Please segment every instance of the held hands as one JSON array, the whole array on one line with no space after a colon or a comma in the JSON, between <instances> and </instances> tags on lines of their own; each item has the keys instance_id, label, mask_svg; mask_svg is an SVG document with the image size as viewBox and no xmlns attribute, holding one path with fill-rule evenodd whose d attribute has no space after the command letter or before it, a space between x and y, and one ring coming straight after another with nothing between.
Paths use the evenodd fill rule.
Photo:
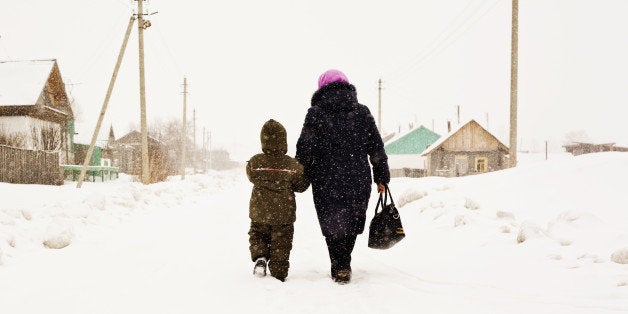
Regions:
<instances>
[{"instance_id":1,"label":"held hands","mask_svg":"<svg viewBox=\"0 0 628 314\"><path fill-rule=\"evenodd\" d=\"M380 194L385 192L385 185L381 183L378 183L377 185L378 193L380 193Z\"/></svg>"}]
</instances>

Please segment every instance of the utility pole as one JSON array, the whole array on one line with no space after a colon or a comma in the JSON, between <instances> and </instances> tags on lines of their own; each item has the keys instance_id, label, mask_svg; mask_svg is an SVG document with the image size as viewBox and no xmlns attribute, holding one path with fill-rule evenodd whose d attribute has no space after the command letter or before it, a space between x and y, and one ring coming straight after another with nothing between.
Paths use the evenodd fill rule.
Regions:
<instances>
[{"instance_id":1,"label":"utility pole","mask_svg":"<svg viewBox=\"0 0 628 314\"><path fill-rule=\"evenodd\" d=\"M184 87L183 94L183 117L181 133L181 165L180 163L181 179L184 180L185 178L186 157L187 139L187 79L185 76L183 86Z\"/></svg>"},{"instance_id":2,"label":"utility pole","mask_svg":"<svg viewBox=\"0 0 628 314\"><path fill-rule=\"evenodd\" d=\"M208 145L209 155L208 160L209 168L211 171L212 167L212 163L211 165L212 159L212 148L211 135L211 131L209 131L208 138Z\"/></svg>"},{"instance_id":3,"label":"utility pole","mask_svg":"<svg viewBox=\"0 0 628 314\"><path fill-rule=\"evenodd\" d=\"M204 126L203 128L203 139L202 152L201 156L203 173L205 173L207 168L206 167L206 130Z\"/></svg>"},{"instance_id":4,"label":"utility pole","mask_svg":"<svg viewBox=\"0 0 628 314\"><path fill-rule=\"evenodd\" d=\"M79 178L77 184L77 188L81 188L94 148L96 140L102 124L104 117L115 83L118 73L132 29L135 19L133 15L129 21L123 42L119 52L118 58L113 72L101 111L99 116L98 121L91 140L90 145L86 154Z\"/></svg>"},{"instance_id":5,"label":"utility pole","mask_svg":"<svg viewBox=\"0 0 628 314\"><path fill-rule=\"evenodd\" d=\"M381 134L383 133L382 128L382 115L381 111L382 103L382 82L381 77L378 82L378 124L377 126Z\"/></svg>"},{"instance_id":6,"label":"utility pole","mask_svg":"<svg viewBox=\"0 0 628 314\"><path fill-rule=\"evenodd\" d=\"M509 150L510 167L515 167L517 164L517 105L518 71L518 0L512 0L512 20L511 43L511 82L510 105L510 145Z\"/></svg>"},{"instance_id":7,"label":"utility pole","mask_svg":"<svg viewBox=\"0 0 628 314\"><path fill-rule=\"evenodd\" d=\"M194 108L193 113L193 166L194 172L196 175L196 164L197 158L196 139L196 111Z\"/></svg>"},{"instance_id":8,"label":"utility pole","mask_svg":"<svg viewBox=\"0 0 628 314\"><path fill-rule=\"evenodd\" d=\"M141 129L141 141L142 163L142 173L141 180L143 184L149 184L150 182L149 155L148 157L148 140L146 116L145 80L144 48L144 30L150 26L150 22L144 20L143 15L143 0L136 0L138 3L138 18L139 62L140 88L140 105L141 115L140 119Z\"/></svg>"},{"instance_id":9,"label":"utility pole","mask_svg":"<svg viewBox=\"0 0 628 314\"><path fill-rule=\"evenodd\" d=\"M548 141L545 141L545 160L548 160Z\"/></svg>"}]
</instances>

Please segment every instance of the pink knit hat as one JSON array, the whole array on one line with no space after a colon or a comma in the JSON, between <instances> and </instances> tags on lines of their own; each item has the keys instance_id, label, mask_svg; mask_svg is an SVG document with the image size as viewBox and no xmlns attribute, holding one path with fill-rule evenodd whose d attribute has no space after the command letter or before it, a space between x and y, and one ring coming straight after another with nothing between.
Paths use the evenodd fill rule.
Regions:
<instances>
[{"instance_id":1,"label":"pink knit hat","mask_svg":"<svg viewBox=\"0 0 628 314\"><path fill-rule=\"evenodd\" d=\"M318 88L320 88L330 83L337 82L342 82L349 83L348 79L344 73L338 70L332 69L325 72L319 77L318 82Z\"/></svg>"}]
</instances>

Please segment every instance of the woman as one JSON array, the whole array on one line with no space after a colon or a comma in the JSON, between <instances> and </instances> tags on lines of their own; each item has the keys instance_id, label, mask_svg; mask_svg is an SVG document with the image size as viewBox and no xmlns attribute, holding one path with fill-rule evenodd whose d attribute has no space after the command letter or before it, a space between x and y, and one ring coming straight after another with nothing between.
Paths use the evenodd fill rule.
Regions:
<instances>
[{"instance_id":1,"label":"woman","mask_svg":"<svg viewBox=\"0 0 628 314\"><path fill-rule=\"evenodd\" d=\"M364 231L367 209L371 191L371 174L368 159L373 167L373 180L378 186L378 190L381 194L390 179L389 170L382 140L372 115L367 107L358 103L356 90L343 73L337 70L329 70L321 75L318 82L319 89L313 94L311 102L297 146L296 158L304 166L305 172L312 185L314 202L322 232L325 237L331 261L331 276L337 283L348 283L351 278L351 256L357 235Z\"/></svg>"}]
</instances>

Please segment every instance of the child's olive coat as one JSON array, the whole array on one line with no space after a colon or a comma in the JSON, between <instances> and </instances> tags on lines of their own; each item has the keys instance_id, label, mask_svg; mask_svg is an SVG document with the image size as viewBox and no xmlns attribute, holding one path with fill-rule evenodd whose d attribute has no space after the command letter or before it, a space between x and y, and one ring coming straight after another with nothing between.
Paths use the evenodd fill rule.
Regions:
<instances>
[{"instance_id":1,"label":"child's olive coat","mask_svg":"<svg viewBox=\"0 0 628 314\"><path fill-rule=\"evenodd\" d=\"M309 183L304 174L303 166L295 159L286 155L287 151L287 138L285 128L278 122L272 119L264 124L260 135L263 153L253 156L248 162L246 169L248 178L254 185L251 195L249 217L253 222L273 225L290 224L296 221L296 205L294 192L303 192L309 187Z\"/></svg>"}]
</instances>

